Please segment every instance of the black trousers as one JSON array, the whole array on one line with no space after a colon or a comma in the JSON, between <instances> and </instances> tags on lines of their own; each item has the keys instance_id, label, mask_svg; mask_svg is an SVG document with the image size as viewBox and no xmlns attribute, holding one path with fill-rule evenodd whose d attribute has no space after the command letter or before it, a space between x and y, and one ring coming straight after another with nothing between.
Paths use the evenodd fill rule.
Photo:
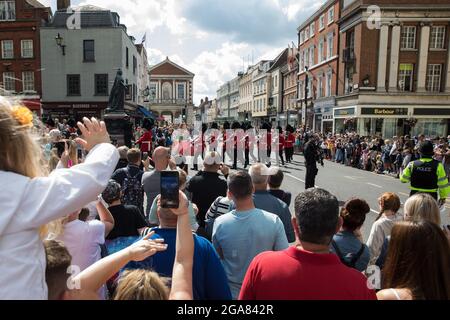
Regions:
<instances>
[{"instance_id":1,"label":"black trousers","mask_svg":"<svg viewBox=\"0 0 450 320\"><path fill-rule=\"evenodd\" d=\"M306 166L306 170L305 187L306 190L315 187L315 179L317 175L318 171L317 167L315 166Z\"/></svg>"},{"instance_id":2,"label":"black trousers","mask_svg":"<svg viewBox=\"0 0 450 320\"><path fill-rule=\"evenodd\" d=\"M412 196L419 193L429 194L431 196L437 201L438 201L438 193L436 192L423 192L412 190L411 189L410 196Z\"/></svg>"},{"instance_id":3,"label":"black trousers","mask_svg":"<svg viewBox=\"0 0 450 320\"><path fill-rule=\"evenodd\" d=\"M284 151L283 149L279 149L279 157L282 163L283 166L285 163L283 156Z\"/></svg>"},{"instance_id":4,"label":"black trousers","mask_svg":"<svg viewBox=\"0 0 450 320\"><path fill-rule=\"evenodd\" d=\"M245 161L244 168L245 168L250 164L249 155L249 149L245 149L244 156L245 154Z\"/></svg>"}]
</instances>

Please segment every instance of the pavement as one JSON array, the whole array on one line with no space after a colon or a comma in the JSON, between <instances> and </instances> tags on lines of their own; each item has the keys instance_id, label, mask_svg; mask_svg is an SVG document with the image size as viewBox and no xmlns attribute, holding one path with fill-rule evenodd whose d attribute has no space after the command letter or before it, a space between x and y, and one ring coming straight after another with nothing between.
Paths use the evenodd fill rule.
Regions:
<instances>
[{"instance_id":1,"label":"pavement","mask_svg":"<svg viewBox=\"0 0 450 320\"><path fill-rule=\"evenodd\" d=\"M403 184L397 179L388 175L381 175L346 166L329 161L325 161L324 167L318 166L319 172L316 178L316 186L324 189L335 195L342 204L349 199L355 197L361 198L367 201L372 211L367 216L365 224L363 225L362 232L364 239L367 240L373 223L378 215L379 210L378 199L384 192L394 192L400 196L402 206L409 197L409 189L407 184ZM294 212L294 201L296 196L305 190L305 179L306 169L304 165L304 159L302 155L296 154L292 163L281 167L285 176L282 187L283 190L288 191L292 193L292 202L290 208L292 215ZM442 223L446 225L450 225L450 203L447 203L445 212L441 212ZM272 157L272 165L276 165L275 157ZM188 173L192 176L196 173L192 170ZM225 164L230 165L229 160Z\"/></svg>"}]
</instances>

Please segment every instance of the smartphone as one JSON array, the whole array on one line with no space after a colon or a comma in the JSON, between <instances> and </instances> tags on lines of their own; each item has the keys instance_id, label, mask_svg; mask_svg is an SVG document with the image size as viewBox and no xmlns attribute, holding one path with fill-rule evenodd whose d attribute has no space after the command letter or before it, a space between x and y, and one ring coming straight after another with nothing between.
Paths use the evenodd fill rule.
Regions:
<instances>
[{"instance_id":1,"label":"smartphone","mask_svg":"<svg viewBox=\"0 0 450 320\"><path fill-rule=\"evenodd\" d=\"M83 151L81 149L77 149L77 155L78 159L83 159Z\"/></svg>"},{"instance_id":2,"label":"smartphone","mask_svg":"<svg viewBox=\"0 0 450 320\"><path fill-rule=\"evenodd\" d=\"M179 175L178 171L162 171L160 180L161 198L161 208L179 208Z\"/></svg>"},{"instance_id":3,"label":"smartphone","mask_svg":"<svg viewBox=\"0 0 450 320\"><path fill-rule=\"evenodd\" d=\"M143 159L141 160L146 161L148 158L148 152L144 152L143 155Z\"/></svg>"}]
</instances>

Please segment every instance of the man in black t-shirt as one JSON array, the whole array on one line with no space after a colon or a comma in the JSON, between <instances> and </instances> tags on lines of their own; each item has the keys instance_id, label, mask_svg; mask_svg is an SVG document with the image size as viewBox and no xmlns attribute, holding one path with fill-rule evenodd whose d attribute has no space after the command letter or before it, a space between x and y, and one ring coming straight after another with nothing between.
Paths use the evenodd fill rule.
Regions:
<instances>
[{"instance_id":1,"label":"man in black t-shirt","mask_svg":"<svg viewBox=\"0 0 450 320\"><path fill-rule=\"evenodd\" d=\"M124 237L139 236L148 228L148 224L140 211L136 206L128 205L123 205L120 200L121 196L121 186L115 181L111 179L102 195L102 199L109 205L109 210L114 218L115 224L113 229L106 238L108 240L113 240L120 237Z\"/></svg>"},{"instance_id":2,"label":"man in black t-shirt","mask_svg":"<svg viewBox=\"0 0 450 320\"><path fill-rule=\"evenodd\" d=\"M205 225L205 216L212 203L220 196L226 196L227 190L227 183L226 179L228 176L229 168L221 163L220 155L216 152L208 152L205 157L203 171L198 172L195 176L190 179L187 185L186 190L191 193L192 202L197 205L199 211L197 215L197 220L200 227L199 229L204 229ZM225 179L219 174L219 170L224 175Z\"/></svg>"}]
</instances>

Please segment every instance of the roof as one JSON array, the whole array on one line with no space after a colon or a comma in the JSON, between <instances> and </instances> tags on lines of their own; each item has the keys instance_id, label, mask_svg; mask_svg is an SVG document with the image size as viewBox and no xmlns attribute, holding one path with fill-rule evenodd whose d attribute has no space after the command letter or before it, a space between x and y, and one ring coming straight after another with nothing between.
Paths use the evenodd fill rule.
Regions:
<instances>
[{"instance_id":1,"label":"roof","mask_svg":"<svg viewBox=\"0 0 450 320\"><path fill-rule=\"evenodd\" d=\"M26 0L27 3L33 7L38 8L45 8L47 7L39 2L40 1L34 0Z\"/></svg>"},{"instance_id":2,"label":"roof","mask_svg":"<svg viewBox=\"0 0 450 320\"><path fill-rule=\"evenodd\" d=\"M320 14L332 4L339 0L328 0L306 20L297 28L298 33L299 32L304 28L311 24ZM335 20L337 21L336 17Z\"/></svg>"},{"instance_id":3,"label":"roof","mask_svg":"<svg viewBox=\"0 0 450 320\"><path fill-rule=\"evenodd\" d=\"M186 75L194 77L196 75L195 74L173 62L167 57L166 58L166 59L158 64L151 67L150 67L149 71L151 75ZM172 72L174 73L169 73Z\"/></svg>"},{"instance_id":4,"label":"roof","mask_svg":"<svg viewBox=\"0 0 450 320\"><path fill-rule=\"evenodd\" d=\"M82 6L74 8L74 12L80 12L81 18L81 28L98 27L120 27L120 19L119 15L115 12L98 7L87 5L89 6ZM59 10L54 13L53 19L47 26L52 27L67 28L66 24L69 18L73 13L69 11L63 10Z\"/></svg>"},{"instance_id":5,"label":"roof","mask_svg":"<svg viewBox=\"0 0 450 320\"><path fill-rule=\"evenodd\" d=\"M278 68L287 63L288 53L288 48L286 48L279 54L277 58L275 58L274 62L270 69L267 71L270 72Z\"/></svg>"}]
</instances>

